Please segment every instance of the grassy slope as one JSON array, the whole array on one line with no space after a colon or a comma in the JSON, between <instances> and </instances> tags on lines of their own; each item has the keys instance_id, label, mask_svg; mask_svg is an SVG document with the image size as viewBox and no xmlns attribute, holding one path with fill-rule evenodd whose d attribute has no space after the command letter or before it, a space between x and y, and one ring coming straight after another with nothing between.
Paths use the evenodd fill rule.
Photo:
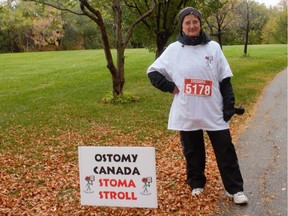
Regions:
<instances>
[{"instance_id":1,"label":"grassy slope","mask_svg":"<svg viewBox=\"0 0 288 216\"><path fill-rule=\"evenodd\" d=\"M162 215L174 213L178 215L192 214L191 209L201 208L196 215L200 212L204 215L213 210L220 196L221 185L213 157L209 155L207 162L209 167L207 177L209 182L206 195L196 200L192 199L187 188L184 183L185 175L185 167L178 138L173 133L165 129L172 96L154 89L149 82L145 73L147 67L154 60L154 54L142 49L126 50L126 82L124 92L132 93L140 97L140 101L131 104L113 105L101 104L100 100L111 90L111 78L106 67L103 51L99 50L9 54L0 54L0 172L0 199L2 207L0 213L6 213L12 211L30 214L42 212L52 215L52 210L56 208L59 213L63 214L72 212L82 214L97 212L101 215L129 215L146 214L147 210L131 209L117 209L79 207L79 197L77 147L81 145L132 145L155 146L157 151L157 179L159 208L153 212L149 210L154 215ZM286 45L263 45L249 47L250 56L246 58L242 57L242 46L223 47L234 74L233 83L238 105L242 104L249 110L256 101L265 85L281 70L286 67ZM232 129L236 131L241 124L238 117L232 120ZM190 210L185 209L190 206Z\"/></svg>"},{"instance_id":2,"label":"grassy slope","mask_svg":"<svg viewBox=\"0 0 288 216\"><path fill-rule=\"evenodd\" d=\"M113 125L122 127L121 121L132 123L138 119L146 120L154 117L161 125L165 124L165 120L169 107L171 97L152 88L145 74L147 66L153 61L154 55L142 49L132 49L126 51L126 82L124 92L130 92L140 97L139 103L117 106L100 104L100 100L111 90L111 78L105 64L106 65L102 50L84 51L56 52L9 54L1 55L0 68L1 68L0 89L1 103L0 107L1 117L1 126L8 124L49 124L57 126L61 126L68 123L77 126L77 122L92 120L107 121ZM245 58L241 56L242 46L223 47L234 74L233 84L238 104L242 104L249 107L254 103L263 88L274 75L286 66L286 49L284 45L263 45L259 46L250 46L250 56ZM127 115L127 111L134 114L135 116Z\"/></svg>"}]
</instances>

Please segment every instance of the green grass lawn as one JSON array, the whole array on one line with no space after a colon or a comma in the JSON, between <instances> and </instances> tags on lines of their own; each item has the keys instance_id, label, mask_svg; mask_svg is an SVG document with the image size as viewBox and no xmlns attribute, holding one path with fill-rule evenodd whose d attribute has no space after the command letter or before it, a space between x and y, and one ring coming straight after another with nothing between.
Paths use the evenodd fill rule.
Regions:
<instances>
[{"instance_id":1,"label":"green grass lawn","mask_svg":"<svg viewBox=\"0 0 288 216\"><path fill-rule=\"evenodd\" d=\"M151 86L146 74L146 69L154 60L154 53L150 53L144 49L126 49L125 74L126 82L124 88L124 93L129 93L139 97L139 101L134 103L113 105L101 103L101 99L112 91L112 82L102 50L73 51L7 54L0 54L0 199L3 206L0 210L0 214L18 213L30 215L39 214L41 209L49 215L53 214L53 208L63 215L73 212L77 215L92 214L111 215L116 209L81 207L79 203L78 166L77 149L79 145L124 145L155 146L157 154L157 181L159 185L159 208L153 212L162 215L184 210L179 203L184 201L183 206L195 205L192 209L196 209L199 203L215 207L217 200L214 196L209 198L209 193L201 199L191 201L190 191L184 186L185 170L184 161L178 139L170 139L176 134L166 129L169 110L172 99L172 95L168 93L163 93ZM243 46L224 46L224 52L229 62L234 74L232 81L236 97L236 104L245 106L249 113L265 87L276 74L287 67L287 52L286 45L254 45L249 47L249 57L243 57ZM210 181L221 187L221 183L217 174L211 171L207 174ZM139 215L140 209L129 208L130 215ZM234 130L241 126L240 118L236 116L237 123L232 124ZM169 193L174 197L179 197L181 201L165 199ZM120 207L121 215L128 215ZM187 190L184 194L178 194L183 190ZM141 214L147 213L144 208ZM214 166L209 164L210 168Z\"/></svg>"},{"instance_id":2,"label":"green grass lawn","mask_svg":"<svg viewBox=\"0 0 288 216\"><path fill-rule=\"evenodd\" d=\"M125 131L134 126L150 129L157 128L166 128L167 115L172 97L153 88L146 76L146 69L154 61L154 54L144 49L127 49L126 54L125 75L126 81L123 92L128 92L137 96L141 99L136 103L118 105L100 104L101 99L112 90L112 82L102 50L29 53L11 54L0 54L0 96L1 100L0 109L0 125L2 129L14 125L51 125L51 127L72 127L81 128L89 127L89 121L104 122L114 127L121 128ZM230 64L234 74L232 81L235 93L237 105L243 105L249 108L254 104L265 85L281 70L286 67L287 54L286 45L257 45L249 46L249 57L242 57L243 46L230 46L224 47L224 52Z\"/></svg>"}]
</instances>

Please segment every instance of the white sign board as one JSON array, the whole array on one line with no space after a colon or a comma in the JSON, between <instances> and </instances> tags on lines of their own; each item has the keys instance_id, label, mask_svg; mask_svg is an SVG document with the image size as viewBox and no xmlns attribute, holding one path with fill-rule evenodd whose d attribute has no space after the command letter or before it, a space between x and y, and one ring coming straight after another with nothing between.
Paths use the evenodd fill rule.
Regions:
<instances>
[{"instance_id":1,"label":"white sign board","mask_svg":"<svg viewBox=\"0 0 288 216\"><path fill-rule=\"evenodd\" d=\"M134 207L153 208L157 208L156 168L155 157L155 147L106 147L82 146L78 148L79 160L80 182L81 205L109 206Z\"/></svg>"}]
</instances>

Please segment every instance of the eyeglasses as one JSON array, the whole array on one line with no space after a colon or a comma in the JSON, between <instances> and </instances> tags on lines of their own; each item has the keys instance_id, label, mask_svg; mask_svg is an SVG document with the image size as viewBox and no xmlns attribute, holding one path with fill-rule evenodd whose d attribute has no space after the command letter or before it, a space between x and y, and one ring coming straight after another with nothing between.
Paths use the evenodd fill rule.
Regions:
<instances>
[{"instance_id":1,"label":"eyeglasses","mask_svg":"<svg viewBox=\"0 0 288 216\"><path fill-rule=\"evenodd\" d=\"M184 22L185 27L186 26L190 26L191 24L196 25L200 24L200 21L198 20L188 20Z\"/></svg>"}]
</instances>

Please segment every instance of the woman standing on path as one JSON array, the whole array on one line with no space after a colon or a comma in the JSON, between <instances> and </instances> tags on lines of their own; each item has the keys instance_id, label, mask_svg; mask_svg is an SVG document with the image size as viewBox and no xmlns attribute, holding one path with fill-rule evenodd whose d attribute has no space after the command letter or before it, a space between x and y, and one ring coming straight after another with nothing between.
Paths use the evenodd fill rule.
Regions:
<instances>
[{"instance_id":1,"label":"woman standing on path","mask_svg":"<svg viewBox=\"0 0 288 216\"><path fill-rule=\"evenodd\" d=\"M165 92L169 92L174 94L174 99L171 107L169 116L168 129L180 131L180 137L183 151L186 161L187 182L191 188L193 196L201 194L204 190L206 182L205 171L205 148L203 134L206 130L211 141L216 157L221 176L227 195L233 198L235 203L240 204L248 203L248 199L243 192L243 181L239 166L237 157L230 133L229 126L229 121L235 112L234 106L235 102L234 95L230 79L233 75L226 59L218 43L213 41L201 30L201 13L194 8L189 7L180 11L179 16L180 28L180 33L176 42L170 44L160 57L148 68L147 72L153 86Z\"/></svg>"}]
</instances>

